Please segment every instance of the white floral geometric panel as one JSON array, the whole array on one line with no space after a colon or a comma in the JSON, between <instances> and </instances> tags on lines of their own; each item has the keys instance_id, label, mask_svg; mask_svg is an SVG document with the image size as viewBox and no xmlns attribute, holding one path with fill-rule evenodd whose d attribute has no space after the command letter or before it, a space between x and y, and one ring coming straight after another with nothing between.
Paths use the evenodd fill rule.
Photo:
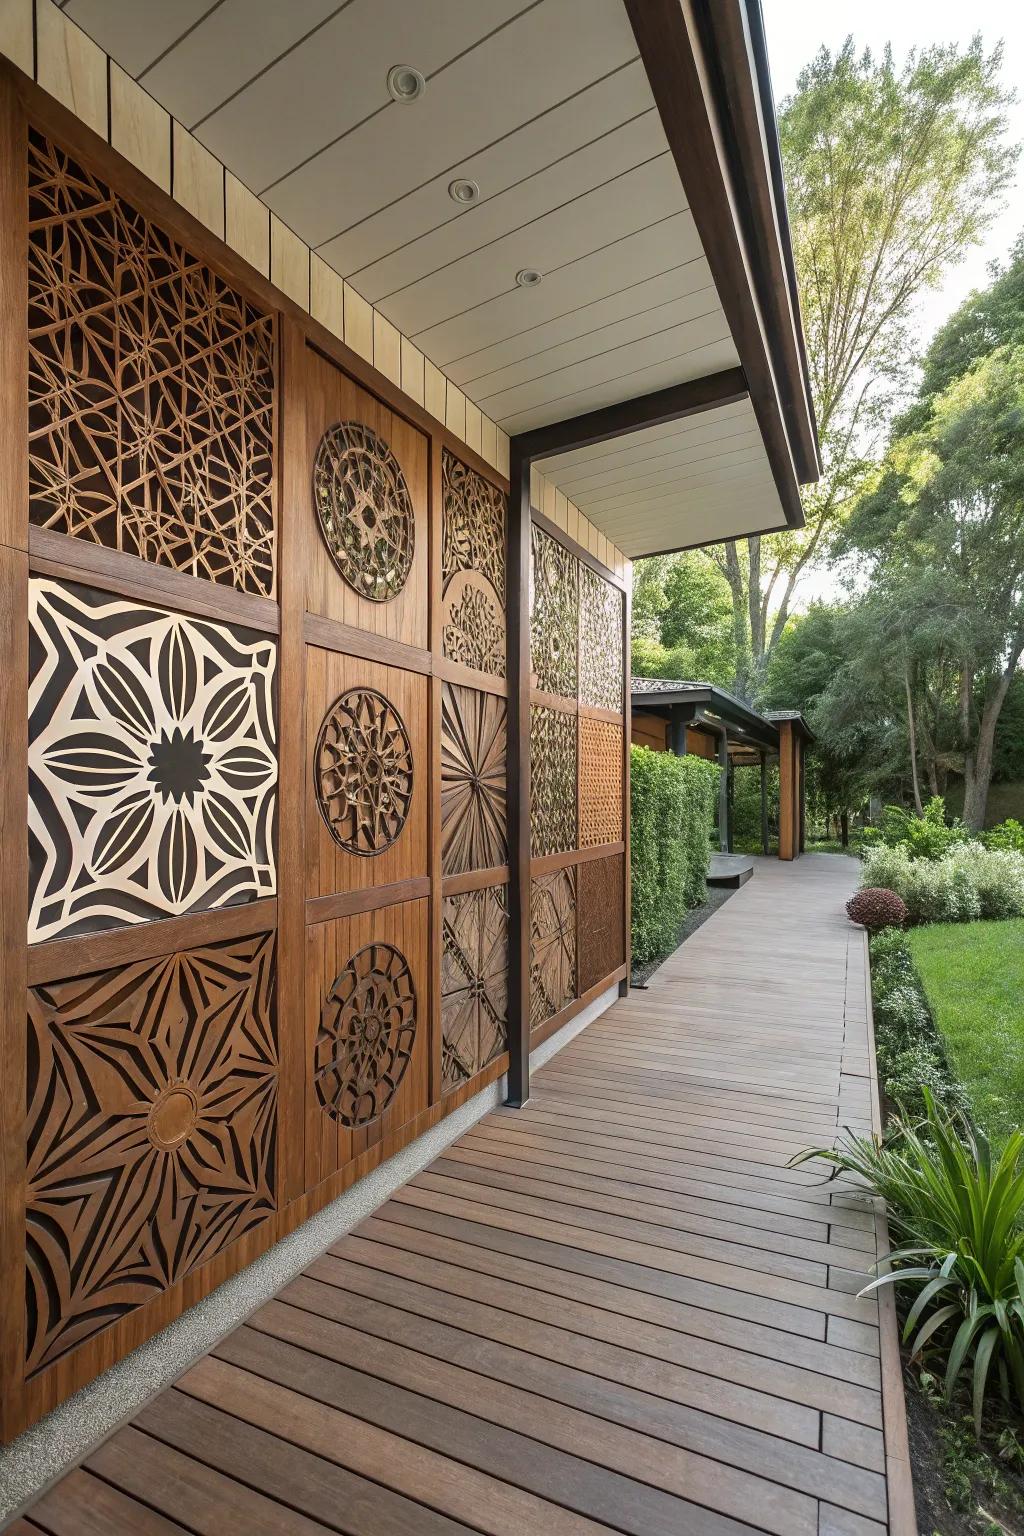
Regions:
<instances>
[{"instance_id":1,"label":"white floral geometric panel","mask_svg":"<svg viewBox=\"0 0 1024 1536\"><path fill-rule=\"evenodd\" d=\"M250 901L275 893L276 733L274 696L276 645L272 639L235 626L185 616L71 583L35 578L30 585L29 806L30 881L29 943Z\"/></svg>"}]
</instances>

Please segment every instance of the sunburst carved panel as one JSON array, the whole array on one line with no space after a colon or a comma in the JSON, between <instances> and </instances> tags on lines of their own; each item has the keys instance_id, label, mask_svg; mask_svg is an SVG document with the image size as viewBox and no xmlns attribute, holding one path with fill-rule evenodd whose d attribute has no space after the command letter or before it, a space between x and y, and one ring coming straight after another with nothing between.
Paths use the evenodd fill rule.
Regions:
<instances>
[{"instance_id":1,"label":"sunburst carved panel","mask_svg":"<svg viewBox=\"0 0 1024 1536\"><path fill-rule=\"evenodd\" d=\"M397 948L387 943L370 943L355 953L334 981L323 1003L315 1048L314 1085L319 1100L326 1113L348 1129L365 1125L379 1118L390 1104L411 1060L417 1025L417 996L407 959Z\"/></svg>"},{"instance_id":2,"label":"sunburst carved panel","mask_svg":"<svg viewBox=\"0 0 1024 1536\"><path fill-rule=\"evenodd\" d=\"M531 709L530 757L531 769L531 850L534 857L567 851L577 846L577 766L576 715L534 704Z\"/></svg>"},{"instance_id":3,"label":"sunburst carved panel","mask_svg":"<svg viewBox=\"0 0 1024 1536\"><path fill-rule=\"evenodd\" d=\"M275 935L262 934L33 987L28 993L26 1371L31 1376L161 1292L269 1216L275 1210L278 1061L275 1007Z\"/></svg>"},{"instance_id":4,"label":"sunburst carved panel","mask_svg":"<svg viewBox=\"0 0 1024 1536\"><path fill-rule=\"evenodd\" d=\"M415 531L413 501L401 467L390 446L368 426L351 421L330 426L321 439L313 466L313 498L321 533L333 563L349 586L367 600L382 604L396 597L405 586L413 563Z\"/></svg>"},{"instance_id":5,"label":"sunburst carved panel","mask_svg":"<svg viewBox=\"0 0 1024 1536\"><path fill-rule=\"evenodd\" d=\"M505 544L506 498L501 491L445 449L443 456L443 538L442 542L443 588L442 629L444 654L453 661L496 676L505 676Z\"/></svg>"},{"instance_id":6,"label":"sunburst carved panel","mask_svg":"<svg viewBox=\"0 0 1024 1536\"><path fill-rule=\"evenodd\" d=\"M579 792L579 844L581 848L621 840L623 835L623 728L613 723L581 716L579 720L580 745L579 750L580 773Z\"/></svg>"},{"instance_id":7,"label":"sunburst carved panel","mask_svg":"<svg viewBox=\"0 0 1024 1536\"><path fill-rule=\"evenodd\" d=\"M581 562L579 568L579 698L583 704L622 711L624 679L623 666L623 628L622 595L615 587Z\"/></svg>"},{"instance_id":8,"label":"sunburst carved panel","mask_svg":"<svg viewBox=\"0 0 1024 1536\"><path fill-rule=\"evenodd\" d=\"M59 147L32 130L29 139L28 327L29 331L29 512L32 523L248 592L271 596L275 587L274 473L275 323Z\"/></svg>"},{"instance_id":9,"label":"sunburst carved panel","mask_svg":"<svg viewBox=\"0 0 1024 1536\"><path fill-rule=\"evenodd\" d=\"M29 778L30 942L254 900L276 891L274 828L277 774L274 689L277 650L273 640L233 626L186 617L72 584L37 578L30 583Z\"/></svg>"},{"instance_id":10,"label":"sunburst carved panel","mask_svg":"<svg viewBox=\"0 0 1024 1536\"><path fill-rule=\"evenodd\" d=\"M622 965L625 955L624 912L624 855L618 854L603 858L593 858L581 864L577 871L578 946L578 983L581 995Z\"/></svg>"},{"instance_id":11,"label":"sunburst carved panel","mask_svg":"<svg viewBox=\"0 0 1024 1536\"><path fill-rule=\"evenodd\" d=\"M445 875L504 865L508 858L506 823L506 702L493 694L445 682L442 693L441 792L442 866Z\"/></svg>"},{"instance_id":12,"label":"sunburst carved panel","mask_svg":"<svg viewBox=\"0 0 1024 1536\"><path fill-rule=\"evenodd\" d=\"M314 768L318 808L334 840L347 851L364 856L376 856L394 843L403 830L412 804L414 767L412 751L405 725L397 710L382 694L371 688L350 689L333 702L322 723L316 746Z\"/></svg>"},{"instance_id":13,"label":"sunburst carved panel","mask_svg":"<svg viewBox=\"0 0 1024 1536\"><path fill-rule=\"evenodd\" d=\"M577 944L576 869L570 868L532 879L531 887L531 1027L536 1027L568 1005L576 997Z\"/></svg>"},{"instance_id":14,"label":"sunburst carved panel","mask_svg":"<svg viewBox=\"0 0 1024 1536\"><path fill-rule=\"evenodd\" d=\"M531 530L531 661L534 685L539 691L574 699L577 694L578 664L577 656L579 609L578 562L570 551L534 524Z\"/></svg>"},{"instance_id":15,"label":"sunburst carved panel","mask_svg":"<svg viewBox=\"0 0 1024 1536\"><path fill-rule=\"evenodd\" d=\"M443 946L441 980L442 1044L442 1085L445 1092L471 1079L508 1047L508 912L506 887L501 886L444 898L443 907Z\"/></svg>"}]
</instances>

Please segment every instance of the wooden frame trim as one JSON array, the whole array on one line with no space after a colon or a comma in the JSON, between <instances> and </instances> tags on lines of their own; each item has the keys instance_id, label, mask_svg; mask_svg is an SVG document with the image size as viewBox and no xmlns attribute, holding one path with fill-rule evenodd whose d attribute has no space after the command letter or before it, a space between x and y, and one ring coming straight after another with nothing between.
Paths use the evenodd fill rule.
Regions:
<instances>
[{"instance_id":1,"label":"wooden frame trim","mask_svg":"<svg viewBox=\"0 0 1024 1536\"><path fill-rule=\"evenodd\" d=\"M783 416L771 344L761 309L750 256L742 235L730 176L704 57L696 35L695 0L625 0L625 6L683 187L740 359L788 526L802 527L804 520L793 453ZM755 166L747 166L747 174L756 175Z\"/></svg>"},{"instance_id":2,"label":"wooden frame trim","mask_svg":"<svg viewBox=\"0 0 1024 1536\"><path fill-rule=\"evenodd\" d=\"M430 651L366 631L326 616L305 612L302 625L304 642L308 645L369 661L429 676L434 671Z\"/></svg>"},{"instance_id":3,"label":"wooden frame trim","mask_svg":"<svg viewBox=\"0 0 1024 1536\"><path fill-rule=\"evenodd\" d=\"M305 899L304 921L307 928L340 918L348 917L429 897L431 893L432 884L430 876L420 876L383 885Z\"/></svg>"},{"instance_id":4,"label":"wooden frame trim","mask_svg":"<svg viewBox=\"0 0 1024 1536\"><path fill-rule=\"evenodd\" d=\"M474 870L459 874L443 876L441 880L442 895L446 897L463 894L502 885L507 885L509 881L509 865L502 865Z\"/></svg>"},{"instance_id":5,"label":"wooden frame trim","mask_svg":"<svg viewBox=\"0 0 1024 1536\"><path fill-rule=\"evenodd\" d=\"M598 859L624 853L627 845L623 839L615 842L590 845L583 848L531 858L531 878L539 877L563 869L577 866Z\"/></svg>"}]
</instances>

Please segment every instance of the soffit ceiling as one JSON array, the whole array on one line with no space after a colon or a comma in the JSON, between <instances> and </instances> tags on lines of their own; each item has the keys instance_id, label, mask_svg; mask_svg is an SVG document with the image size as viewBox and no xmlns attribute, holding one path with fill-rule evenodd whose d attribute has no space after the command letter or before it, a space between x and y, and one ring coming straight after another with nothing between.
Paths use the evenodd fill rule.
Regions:
<instances>
[{"instance_id":1,"label":"soffit ceiling","mask_svg":"<svg viewBox=\"0 0 1024 1536\"><path fill-rule=\"evenodd\" d=\"M736 352L621 0L288 0L67 0L66 12L510 435L738 364ZM592 450L594 469L552 461L549 475L626 552L639 549L642 528L676 546L723 535L711 512L761 527L784 520L751 410L731 407L680 424L649 475L643 472L643 434ZM395 63L414 65L427 77L423 96L411 105L392 102L385 83ZM478 181L482 199L468 210L452 202L447 187L456 176ZM544 273L539 287L518 288L514 275L525 267ZM698 454L703 436L720 430L720 454ZM609 486L595 483L603 468L632 472Z\"/></svg>"}]
</instances>

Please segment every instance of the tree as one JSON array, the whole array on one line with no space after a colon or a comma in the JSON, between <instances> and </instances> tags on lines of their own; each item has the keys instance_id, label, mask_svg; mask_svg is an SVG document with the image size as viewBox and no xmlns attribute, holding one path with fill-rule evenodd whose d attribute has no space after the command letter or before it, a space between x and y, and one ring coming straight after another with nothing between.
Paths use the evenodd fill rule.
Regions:
<instances>
[{"instance_id":1,"label":"tree","mask_svg":"<svg viewBox=\"0 0 1024 1536\"><path fill-rule=\"evenodd\" d=\"M965 50L943 45L913 52L898 70L888 49L877 60L869 51L858 55L850 37L835 56L823 48L800 76L794 96L781 107L780 131L810 373L823 459L823 478L804 493L805 530L717 546L714 556L731 589L737 634L747 638L751 663L737 678L738 689L750 696L785 628L797 583L809 564L823 556L868 473L895 403L905 394L915 349L912 332L916 300L981 237L999 210L1018 152L1002 143L1009 94L1000 85L1001 47L986 55L979 37Z\"/></svg>"},{"instance_id":2,"label":"tree","mask_svg":"<svg viewBox=\"0 0 1024 1536\"><path fill-rule=\"evenodd\" d=\"M993 770L996 731L1003 705L1024 651L1024 346L1002 346L989 353L922 405L923 425L894 439L873 491L862 499L847 528L847 544L873 560L875 585L907 586L920 594L920 615L931 626L931 645L955 663L955 715L958 751L965 782L964 819L975 830L984 826L988 789Z\"/></svg>"},{"instance_id":3,"label":"tree","mask_svg":"<svg viewBox=\"0 0 1024 1536\"><path fill-rule=\"evenodd\" d=\"M729 589L712 563L701 553L689 552L637 561L633 568L633 670L636 675L672 677L731 686L735 672L735 655L732 632L732 613Z\"/></svg>"}]
</instances>

